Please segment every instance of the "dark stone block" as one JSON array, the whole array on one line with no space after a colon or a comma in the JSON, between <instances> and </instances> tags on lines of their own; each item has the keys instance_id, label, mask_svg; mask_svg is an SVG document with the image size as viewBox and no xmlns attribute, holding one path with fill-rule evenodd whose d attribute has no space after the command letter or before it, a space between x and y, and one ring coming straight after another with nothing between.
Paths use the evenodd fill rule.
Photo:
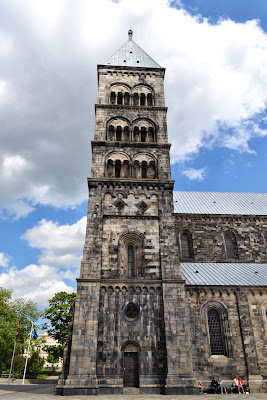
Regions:
<instances>
[{"instance_id":1,"label":"dark stone block","mask_svg":"<svg viewBox=\"0 0 267 400\"><path fill-rule=\"evenodd\" d=\"M167 395L199 395L199 389L194 387L173 387L171 388L165 388L164 394Z\"/></svg>"}]
</instances>

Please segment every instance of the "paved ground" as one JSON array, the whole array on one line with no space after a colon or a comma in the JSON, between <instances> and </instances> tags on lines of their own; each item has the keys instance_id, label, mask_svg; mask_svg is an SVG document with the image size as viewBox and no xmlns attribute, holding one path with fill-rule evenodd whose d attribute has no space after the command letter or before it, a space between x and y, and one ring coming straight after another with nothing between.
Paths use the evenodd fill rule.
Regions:
<instances>
[{"instance_id":1,"label":"paved ground","mask_svg":"<svg viewBox=\"0 0 267 400\"><path fill-rule=\"evenodd\" d=\"M229 395L201 395L197 396L191 395L179 395L181 396L169 395L164 396L162 395L110 395L88 396L66 396L65 399L68 400L123 400L197 400L218 400L221 398L218 396L226 396L226 400L239 400L239 394L231 394ZM0 399L15 400L60 400L61 396L56 396L53 394L47 394L37 393L32 389L32 385L24 385L24 392L15 391L10 387L11 390L2 390L0 384ZM244 396L251 400L267 400L267 393L265 394L260 394L240 395L241 400ZM42 385L34 385L37 386L44 386Z\"/></svg>"}]
</instances>

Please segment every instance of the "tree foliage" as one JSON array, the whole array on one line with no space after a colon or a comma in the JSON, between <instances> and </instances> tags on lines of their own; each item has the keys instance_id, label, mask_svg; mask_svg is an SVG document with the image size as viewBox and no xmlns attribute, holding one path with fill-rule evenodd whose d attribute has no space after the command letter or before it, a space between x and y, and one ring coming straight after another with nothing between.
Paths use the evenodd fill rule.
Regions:
<instances>
[{"instance_id":1,"label":"tree foliage","mask_svg":"<svg viewBox=\"0 0 267 400\"><path fill-rule=\"evenodd\" d=\"M67 345L68 337L69 325L72 319L73 310L76 293L74 292L70 294L66 292L62 291L55 294L53 298L49 302L49 307L45 310L44 314L46 318L50 320L50 326L47 324L44 325L44 329L46 329L49 334L61 344L60 356L62 356L64 347ZM48 349L49 353L53 355L53 352ZM51 347L50 345L46 348Z\"/></svg>"},{"instance_id":2,"label":"tree foliage","mask_svg":"<svg viewBox=\"0 0 267 400\"><path fill-rule=\"evenodd\" d=\"M0 287L0 372L5 371L10 367L15 338L19 320L20 320L19 334L16 346L16 355L20 355L23 354L24 350L27 346L27 341L31 326L32 321L38 320L42 313L37 308L36 304L29 300L21 298L14 300L16 301L11 301L12 291Z\"/></svg>"}]
</instances>

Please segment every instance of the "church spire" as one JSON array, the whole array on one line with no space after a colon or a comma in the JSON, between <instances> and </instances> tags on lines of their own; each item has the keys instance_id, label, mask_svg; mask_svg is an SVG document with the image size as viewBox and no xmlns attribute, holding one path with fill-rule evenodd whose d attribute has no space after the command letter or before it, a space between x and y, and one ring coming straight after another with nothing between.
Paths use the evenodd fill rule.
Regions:
<instances>
[{"instance_id":1,"label":"church spire","mask_svg":"<svg viewBox=\"0 0 267 400\"><path fill-rule=\"evenodd\" d=\"M152 68L161 68L161 66L154 60L139 46L132 40L133 30L130 28L128 31L128 41L118 50L102 64L104 65L121 66L129 67Z\"/></svg>"}]
</instances>

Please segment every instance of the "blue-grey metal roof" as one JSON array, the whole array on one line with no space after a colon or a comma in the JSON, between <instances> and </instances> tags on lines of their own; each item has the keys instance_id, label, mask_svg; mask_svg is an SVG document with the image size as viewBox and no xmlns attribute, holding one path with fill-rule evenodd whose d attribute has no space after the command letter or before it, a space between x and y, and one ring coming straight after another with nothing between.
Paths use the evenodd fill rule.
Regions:
<instances>
[{"instance_id":1,"label":"blue-grey metal roof","mask_svg":"<svg viewBox=\"0 0 267 400\"><path fill-rule=\"evenodd\" d=\"M257 263L202 263L197 262L193 263L181 263L182 275L188 285L208 285L212 286L216 285L225 286L267 286L267 264Z\"/></svg>"},{"instance_id":2,"label":"blue-grey metal roof","mask_svg":"<svg viewBox=\"0 0 267 400\"><path fill-rule=\"evenodd\" d=\"M159 64L154 60L139 46L132 40L132 31L127 32L129 37L127 42L117 51L103 63L103 65L122 66L130 67L161 68Z\"/></svg>"},{"instance_id":3,"label":"blue-grey metal roof","mask_svg":"<svg viewBox=\"0 0 267 400\"><path fill-rule=\"evenodd\" d=\"M267 215L267 193L247 193L225 192L203 192L173 191L174 207L174 213L210 214L223 214L246 215Z\"/></svg>"}]
</instances>

